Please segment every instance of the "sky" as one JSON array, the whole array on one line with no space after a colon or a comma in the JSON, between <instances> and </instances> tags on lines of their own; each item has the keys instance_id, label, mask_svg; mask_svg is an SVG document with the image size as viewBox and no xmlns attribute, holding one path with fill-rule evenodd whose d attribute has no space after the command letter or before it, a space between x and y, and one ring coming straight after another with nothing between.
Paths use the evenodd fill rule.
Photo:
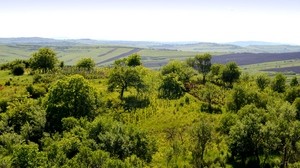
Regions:
<instances>
[{"instance_id":1,"label":"sky","mask_svg":"<svg viewBox=\"0 0 300 168\"><path fill-rule=\"evenodd\" d=\"M218 42L218 43L238 41L262 41L283 43L300 45L300 0L146 0L34 0L0 0L0 38L15 37L40 37L62 39L73 39L86 38L102 40L156 41L172 42L183 41Z\"/></svg>"}]
</instances>

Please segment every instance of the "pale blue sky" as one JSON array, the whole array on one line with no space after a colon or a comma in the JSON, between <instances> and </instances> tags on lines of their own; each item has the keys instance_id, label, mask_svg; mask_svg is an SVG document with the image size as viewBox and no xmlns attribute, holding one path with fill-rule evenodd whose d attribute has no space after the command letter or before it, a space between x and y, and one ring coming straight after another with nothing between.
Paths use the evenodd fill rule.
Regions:
<instances>
[{"instance_id":1,"label":"pale blue sky","mask_svg":"<svg viewBox=\"0 0 300 168\"><path fill-rule=\"evenodd\" d=\"M31 37L35 36L53 38L87 38L109 40L182 41L228 42L233 41L245 41L249 40L277 42L295 44L300 44L300 0L253 0L249 1L227 0L209 0L205 1L201 0L153 0L149 1L135 0L47 0L0 0L0 37Z\"/></svg>"}]
</instances>

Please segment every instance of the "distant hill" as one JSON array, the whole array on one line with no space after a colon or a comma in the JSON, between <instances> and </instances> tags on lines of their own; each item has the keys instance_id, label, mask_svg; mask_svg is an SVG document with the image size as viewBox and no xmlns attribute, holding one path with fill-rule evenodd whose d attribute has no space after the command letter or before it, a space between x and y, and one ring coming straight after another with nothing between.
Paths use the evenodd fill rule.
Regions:
<instances>
[{"instance_id":1,"label":"distant hill","mask_svg":"<svg viewBox=\"0 0 300 168\"><path fill-rule=\"evenodd\" d=\"M300 46L292 45L286 45L282 44L265 42L255 41L244 41L228 43L223 44L219 43L193 42L163 42L141 41L110 41L104 40L82 39L68 39L62 40L46 38L34 37L29 38L0 38L0 44L5 45L26 45L49 46L80 46L84 45L91 46L95 46L99 45L103 46L126 47L141 48L148 49L171 50L179 51L198 52L223 53L279 53L296 52L300 52Z\"/></svg>"},{"instance_id":2,"label":"distant hill","mask_svg":"<svg viewBox=\"0 0 300 168\"><path fill-rule=\"evenodd\" d=\"M224 43L227 44L235 45L243 47L249 46L251 46L255 45L253 46L262 45L264 46L268 45L266 46L273 45L283 45L280 43L267 42L259 41L237 41L235 42Z\"/></svg>"}]
</instances>

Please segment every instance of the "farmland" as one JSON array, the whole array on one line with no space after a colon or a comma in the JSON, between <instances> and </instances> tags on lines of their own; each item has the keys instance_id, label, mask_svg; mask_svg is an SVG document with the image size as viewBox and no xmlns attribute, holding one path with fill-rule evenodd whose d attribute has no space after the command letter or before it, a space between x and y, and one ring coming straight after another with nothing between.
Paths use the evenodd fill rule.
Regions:
<instances>
[{"instance_id":1,"label":"farmland","mask_svg":"<svg viewBox=\"0 0 300 168\"><path fill-rule=\"evenodd\" d=\"M37 38L19 38L15 39L0 39L0 60L2 64L17 59L29 59L32 53L42 47L51 47L57 54L59 60L64 62L65 65L74 65L77 61L83 57L89 57L93 59L97 66L106 66L112 64L114 60L126 57L134 53L141 55L144 66L155 69L157 69L166 64L171 60L176 59L183 60L195 56L195 55L207 52L213 55L212 62L222 64L233 61L240 65L244 71L252 72L265 71L271 71L275 72L279 71L284 72L292 69L294 73L299 73L294 66L299 66L300 52L300 46L276 45L261 45L259 46L249 42L250 46L240 46L232 44L198 43L168 43L146 42L107 41L99 41L86 39L78 40L60 40ZM285 66L285 70L281 68Z\"/></svg>"}]
</instances>

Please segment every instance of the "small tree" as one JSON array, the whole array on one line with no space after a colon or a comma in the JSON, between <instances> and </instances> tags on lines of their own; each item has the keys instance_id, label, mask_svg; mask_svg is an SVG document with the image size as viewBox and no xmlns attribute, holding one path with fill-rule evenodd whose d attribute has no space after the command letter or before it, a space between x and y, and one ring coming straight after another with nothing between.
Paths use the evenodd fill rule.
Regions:
<instances>
[{"instance_id":1,"label":"small tree","mask_svg":"<svg viewBox=\"0 0 300 168\"><path fill-rule=\"evenodd\" d=\"M285 92L286 86L286 77L280 73L278 73L275 77L273 81L272 82L271 86L272 90L276 92L281 93Z\"/></svg>"},{"instance_id":2,"label":"small tree","mask_svg":"<svg viewBox=\"0 0 300 168\"><path fill-rule=\"evenodd\" d=\"M136 68L130 67L115 67L110 74L108 84L109 82L108 90L111 91L118 90L120 94L120 99L123 100L125 90L126 90L131 87L136 89L138 91L145 90L146 88L146 86L141 76L137 70Z\"/></svg>"},{"instance_id":3,"label":"small tree","mask_svg":"<svg viewBox=\"0 0 300 168\"><path fill-rule=\"evenodd\" d=\"M237 81L239 78L241 73L236 63L234 62L231 62L227 63L222 72L221 79L222 77L223 82L228 83L229 83L229 86L232 87L233 82Z\"/></svg>"},{"instance_id":4,"label":"small tree","mask_svg":"<svg viewBox=\"0 0 300 168\"><path fill-rule=\"evenodd\" d=\"M206 79L206 75L210 72L211 66L212 65L211 62L211 55L207 53L202 55L197 55L193 58L187 60L188 65L192 67L198 71L198 72L203 74L203 82L205 85Z\"/></svg>"},{"instance_id":5,"label":"small tree","mask_svg":"<svg viewBox=\"0 0 300 168\"><path fill-rule=\"evenodd\" d=\"M260 90L262 91L269 85L270 81L270 79L264 74L257 76L256 79L256 83Z\"/></svg>"},{"instance_id":6,"label":"small tree","mask_svg":"<svg viewBox=\"0 0 300 168\"><path fill-rule=\"evenodd\" d=\"M142 65L141 60L141 56L139 54L135 53L135 54L130 55L127 59L126 61L128 66L133 67L137 66Z\"/></svg>"},{"instance_id":7,"label":"small tree","mask_svg":"<svg viewBox=\"0 0 300 168\"><path fill-rule=\"evenodd\" d=\"M81 68L88 70L90 70L94 68L95 67L95 63L93 59L89 58L83 58L81 59L77 62L76 67Z\"/></svg>"},{"instance_id":8,"label":"small tree","mask_svg":"<svg viewBox=\"0 0 300 168\"><path fill-rule=\"evenodd\" d=\"M44 73L48 71L53 69L58 61L56 55L56 54L52 49L48 48L40 48L37 52L33 53L32 58L30 58L30 66L33 70L40 69Z\"/></svg>"},{"instance_id":9,"label":"small tree","mask_svg":"<svg viewBox=\"0 0 300 168\"><path fill-rule=\"evenodd\" d=\"M61 131L62 125L61 120L66 117L76 117L74 118L86 117L90 118L94 117L95 112L97 108L98 100L97 92L95 90L89 83L89 82L79 75L75 75L73 76L64 78L60 80L52 86L46 99L46 108L47 116L46 114L47 121L46 128L52 132L57 131Z\"/></svg>"},{"instance_id":10,"label":"small tree","mask_svg":"<svg viewBox=\"0 0 300 168\"><path fill-rule=\"evenodd\" d=\"M205 118L201 118L199 125L196 128L193 133L193 138L195 145L195 146L192 152L194 166L199 168L203 168L205 167L204 156L207 145L211 140L212 139L212 135L213 129L212 122Z\"/></svg>"},{"instance_id":11,"label":"small tree","mask_svg":"<svg viewBox=\"0 0 300 168\"><path fill-rule=\"evenodd\" d=\"M18 64L13 66L11 71L13 75L20 76L24 74L25 70L25 65L23 64Z\"/></svg>"},{"instance_id":12,"label":"small tree","mask_svg":"<svg viewBox=\"0 0 300 168\"><path fill-rule=\"evenodd\" d=\"M290 83L290 86L293 87L294 86L298 86L299 84L298 79L297 81L297 77L296 77L292 78L292 79Z\"/></svg>"},{"instance_id":13,"label":"small tree","mask_svg":"<svg viewBox=\"0 0 300 168\"><path fill-rule=\"evenodd\" d=\"M163 80L160 86L159 87L159 97L166 99L177 99L181 97L185 94L184 89L184 85L178 80L178 76L177 78L176 75L169 74L164 77L163 76Z\"/></svg>"}]
</instances>

